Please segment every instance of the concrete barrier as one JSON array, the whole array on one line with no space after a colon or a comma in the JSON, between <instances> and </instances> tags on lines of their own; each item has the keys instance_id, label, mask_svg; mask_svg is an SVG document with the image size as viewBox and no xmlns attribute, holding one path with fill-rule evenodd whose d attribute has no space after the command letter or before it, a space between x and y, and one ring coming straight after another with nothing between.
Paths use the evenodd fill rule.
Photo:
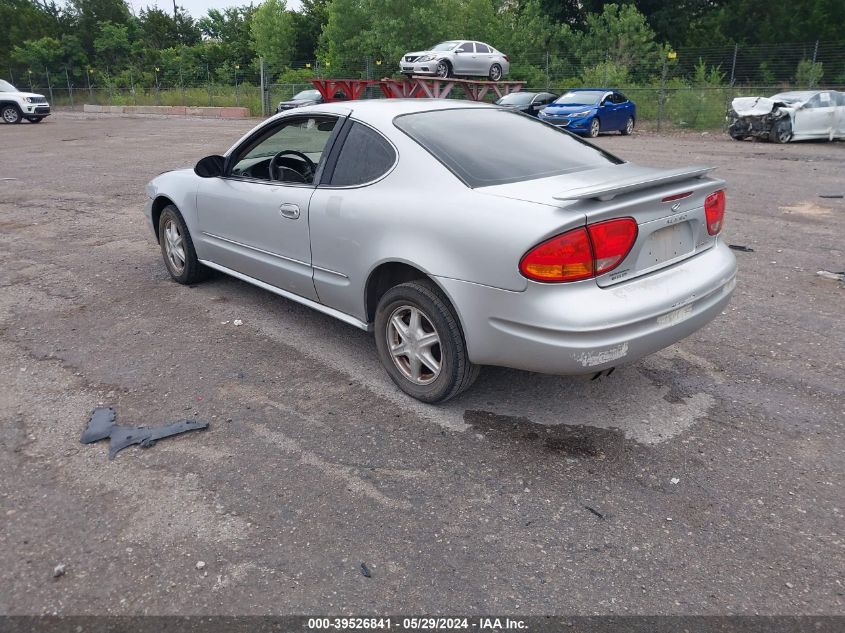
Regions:
<instances>
[{"instance_id":1,"label":"concrete barrier","mask_svg":"<svg viewBox=\"0 0 845 633\"><path fill-rule=\"evenodd\" d=\"M188 116L207 118L250 118L249 108L243 107L209 107L163 106L115 106L84 104L83 113L96 113L142 115L155 115Z\"/></svg>"}]
</instances>

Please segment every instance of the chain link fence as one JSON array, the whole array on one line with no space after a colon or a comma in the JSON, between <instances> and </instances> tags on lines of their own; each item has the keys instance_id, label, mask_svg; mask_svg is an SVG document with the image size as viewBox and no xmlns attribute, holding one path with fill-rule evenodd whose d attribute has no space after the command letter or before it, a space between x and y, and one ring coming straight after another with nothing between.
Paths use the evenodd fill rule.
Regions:
<instances>
[{"instance_id":1,"label":"chain link fence","mask_svg":"<svg viewBox=\"0 0 845 633\"><path fill-rule=\"evenodd\" d=\"M726 110L734 96L769 95L789 89L838 88L845 86L845 43L809 43L746 47L739 46L679 49L665 56L665 50L642 59L624 61L618 51L598 51L588 58L549 51L511 57L511 74L506 79L525 81L525 90L546 90L557 93L579 86L610 87L623 91L637 105L639 124L706 130L724 126ZM282 70L274 71L258 59L245 68L230 62L203 65L187 64L177 57L150 68L125 67L119 73L107 68L8 68L9 80L20 89L44 94L55 107L81 110L82 104L127 105L243 106L256 117L274 112L277 103L312 87L308 79L322 77L375 79L398 76L398 61L377 55L331 62L312 60L299 61ZM378 88L366 92L369 98L382 97Z\"/></svg>"}]
</instances>

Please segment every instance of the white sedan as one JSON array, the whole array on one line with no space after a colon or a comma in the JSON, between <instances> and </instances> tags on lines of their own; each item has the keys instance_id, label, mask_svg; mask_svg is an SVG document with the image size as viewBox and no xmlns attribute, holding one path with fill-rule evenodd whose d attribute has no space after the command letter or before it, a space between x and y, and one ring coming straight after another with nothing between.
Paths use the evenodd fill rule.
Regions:
<instances>
[{"instance_id":1,"label":"white sedan","mask_svg":"<svg viewBox=\"0 0 845 633\"><path fill-rule=\"evenodd\" d=\"M761 97L740 97L733 100L728 115L729 135L736 140L743 140L754 137L778 143L784 143L795 140L827 139L825 140L845 139L845 93L831 90L820 90L816 91L796 91L780 93L769 98Z\"/></svg>"}]
</instances>

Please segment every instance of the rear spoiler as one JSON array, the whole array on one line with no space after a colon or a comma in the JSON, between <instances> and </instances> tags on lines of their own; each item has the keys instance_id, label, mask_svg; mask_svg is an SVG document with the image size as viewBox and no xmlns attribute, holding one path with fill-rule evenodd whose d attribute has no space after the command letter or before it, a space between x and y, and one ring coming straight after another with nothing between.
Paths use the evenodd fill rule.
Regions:
<instances>
[{"instance_id":1,"label":"rear spoiler","mask_svg":"<svg viewBox=\"0 0 845 633\"><path fill-rule=\"evenodd\" d=\"M584 200L593 198L603 201L610 200L619 195L639 190L647 189L692 178L702 178L715 169L715 167L693 166L666 170L656 170L654 175L638 176L622 178L613 182L607 182L561 192L552 196L555 200Z\"/></svg>"}]
</instances>

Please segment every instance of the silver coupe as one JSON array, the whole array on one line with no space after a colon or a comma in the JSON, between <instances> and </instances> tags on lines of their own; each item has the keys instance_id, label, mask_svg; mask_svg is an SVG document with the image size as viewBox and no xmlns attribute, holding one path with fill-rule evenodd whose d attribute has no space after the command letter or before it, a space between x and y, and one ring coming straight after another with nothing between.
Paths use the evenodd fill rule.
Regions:
<instances>
[{"instance_id":1,"label":"silver coupe","mask_svg":"<svg viewBox=\"0 0 845 633\"><path fill-rule=\"evenodd\" d=\"M256 126L223 155L207 156L193 168L163 173L148 183L146 213L171 277L181 284L193 284L215 269L374 333L378 355L389 376L403 391L424 402L442 402L469 388L482 365L497 365L544 373L600 375L665 347L697 331L722 311L735 287L735 257L720 237L725 211L724 181L711 177L707 167L660 169L633 165L546 123L490 105L448 100L394 99L312 105L281 113Z\"/></svg>"}]
</instances>

